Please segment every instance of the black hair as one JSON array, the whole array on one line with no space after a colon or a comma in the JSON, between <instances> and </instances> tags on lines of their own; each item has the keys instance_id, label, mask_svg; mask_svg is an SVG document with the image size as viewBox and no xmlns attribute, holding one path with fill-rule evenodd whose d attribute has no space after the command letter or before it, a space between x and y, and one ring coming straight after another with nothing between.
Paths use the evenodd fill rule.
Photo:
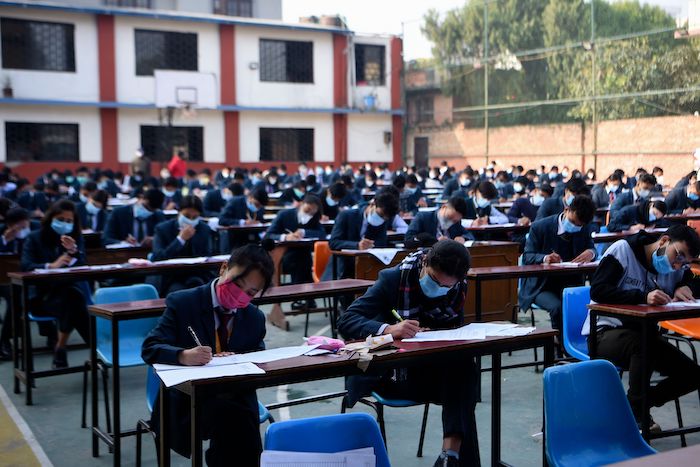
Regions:
<instances>
[{"instance_id":1,"label":"black hair","mask_svg":"<svg viewBox=\"0 0 700 467\"><path fill-rule=\"evenodd\" d=\"M245 187L240 183L238 182L234 182L230 184L229 183L228 188L234 196L239 196L244 195L245 191Z\"/></svg>"},{"instance_id":2,"label":"black hair","mask_svg":"<svg viewBox=\"0 0 700 467\"><path fill-rule=\"evenodd\" d=\"M660 211L662 214L666 215L667 213L667 204L662 200L658 200L654 201L650 200L646 202L647 206L646 208L647 210L653 207Z\"/></svg>"},{"instance_id":3,"label":"black hair","mask_svg":"<svg viewBox=\"0 0 700 467\"><path fill-rule=\"evenodd\" d=\"M399 201L398 196L388 190L382 190L374 199L374 203L377 208L381 208L383 212L385 219L393 219L399 211Z\"/></svg>"},{"instance_id":4,"label":"black hair","mask_svg":"<svg viewBox=\"0 0 700 467\"><path fill-rule=\"evenodd\" d=\"M267 193L263 187L259 187L254 189L250 192L250 196L257 201L263 206L267 205L269 201L269 197Z\"/></svg>"},{"instance_id":5,"label":"black hair","mask_svg":"<svg viewBox=\"0 0 700 467\"><path fill-rule=\"evenodd\" d=\"M339 199L343 199L347 194L347 189L344 183L340 182L336 182L329 187L328 191L332 198Z\"/></svg>"},{"instance_id":6,"label":"black hair","mask_svg":"<svg viewBox=\"0 0 700 467\"><path fill-rule=\"evenodd\" d=\"M429 248L433 246L437 241L436 237L426 232L422 232L412 236L406 236L405 242L405 246L410 249L419 248Z\"/></svg>"},{"instance_id":7,"label":"black hair","mask_svg":"<svg viewBox=\"0 0 700 467\"><path fill-rule=\"evenodd\" d=\"M97 186L96 182L92 181L88 181L83 184L80 188L85 190L91 193L97 190Z\"/></svg>"},{"instance_id":8,"label":"black hair","mask_svg":"<svg viewBox=\"0 0 700 467\"><path fill-rule=\"evenodd\" d=\"M396 188L400 190L404 188L406 184L406 177L402 175L397 175L392 182L392 185L396 187Z\"/></svg>"},{"instance_id":9,"label":"black hair","mask_svg":"<svg viewBox=\"0 0 700 467\"><path fill-rule=\"evenodd\" d=\"M442 240L435 243L425 256L425 264L440 271L441 272L457 279L463 281L470 266L471 260L469 250L462 244L453 240Z\"/></svg>"},{"instance_id":10,"label":"black hair","mask_svg":"<svg viewBox=\"0 0 700 467\"><path fill-rule=\"evenodd\" d=\"M198 197L193 195L189 195L183 197L179 205L179 209L180 211L184 209L190 208L194 209L200 213L200 214L204 212L202 200Z\"/></svg>"},{"instance_id":11,"label":"black hair","mask_svg":"<svg viewBox=\"0 0 700 467\"><path fill-rule=\"evenodd\" d=\"M548 194L551 197L553 194L554 189L553 188L549 183L543 182L539 187L540 192Z\"/></svg>"},{"instance_id":12,"label":"black hair","mask_svg":"<svg viewBox=\"0 0 700 467\"><path fill-rule=\"evenodd\" d=\"M621 182L621 177L618 172L614 172L608 177L609 178L606 180L611 181Z\"/></svg>"},{"instance_id":13,"label":"black hair","mask_svg":"<svg viewBox=\"0 0 700 467\"><path fill-rule=\"evenodd\" d=\"M109 197L109 194L104 190L97 190L91 194L90 198L97 202L102 203L104 210L105 208L106 210Z\"/></svg>"},{"instance_id":14,"label":"black hair","mask_svg":"<svg viewBox=\"0 0 700 467\"><path fill-rule=\"evenodd\" d=\"M263 242L263 245L248 244L233 250L227 262L227 269L237 266L241 266L244 270L234 278L234 280L241 279L254 270L259 271L263 277L264 281L264 286L261 292L261 296L268 289L271 283L274 272L274 264L268 252L270 247Z\"/></svg>"},{"instance_id":15,"label":"black hair","mask_svg":"<svg viewBox=\"0 0 700 467\"><path fill-rule=\"evenodd\" d=\"M354 188L354 181L352 176L346 174L341 176L340 180L346 187L350 189Z\"/></svg>"},{"instance_id":16,"label":"black hair","mask_svg":"<svg viewBox=\"0 0 700 467\"><path fill-rule=\"evenodd\" d=\"M15 224L22 221L30 219L29 213L26 209L19 207L14 207L9 209L4 216L4 220L6 224Z\"/></svg>"},{"instance_id":17,"label":"black hair","mask_svg":"<svg viewBox=\"0 0 700 467\"><path fill-rule=\"evenodd\" d=\"M293 187L294 188L303 188L305 191L307 187L307 183L306 180L300 180L294 184Z\"/></svg>"},{"instance_id":18,"label":"black hair","mask_svg":"<svg viewBox=\"0 0 700 467\"><path fill-rule=\"evenodd\" d=\"M314 205L318 208L317 213L319 216L323 209L323 208L321 200L317 195L311 193L307 193L303 198L301 202Z\"/></svg>"},{"instance_id":19,"label":"black hair","mask_svg":"<svg viewBox=\"0 0 700 467\"><path fill-rule=\"evenodd\" d=\"M398 199L400 198L400 193L399 189L395 186L391 184L390 185L386 185L382 187L378 190L377 194L382 193L388 193L394 196Z\"/></svg>"},{"instance_id":20,"label":"black hair","mask_svg":"<svg viewBox=\"0 0 700 467\"><path fill-rule=\"evenodd\" d=\"M317 180L316 175L312 174L308 174L306 178L306 186L312 186L316 184L317 182Z\"/></svg>"},{"instance_id":21,"label":"black hair","mask_svg":"<svg viewBox=\"0 0 700 467\"><path fill-rule=\"evenodd\" d=\"M580 178L570 178L565 185L565 189L575 195L590 195L590 189L584 180Z\"/></svg>"},{"instance_id":22,"label":"black hair","mask_svg":"<svg viewBox=\"0 0 700 467\"><path fill-rule=\"evenodd\" d=\"M657 185L656 177L653 175L646 172L639 176L638 181L639 184L647 184L652 186L653 187Z\"/></svg>"},{"instance_id":23,"label":"black hair","mask_svg":"<svg viewBox=\"0 0 700 467\"><path fill-rule=\"evenodd\" d=\"M369 176L373 181L376 181L378 177L374 171L366 171L365 173L365 177Z\"/></svg>"},{"instance_id":24,"label":"black hair","mask_svg":"<svg viewBox=\"0 0 700 467\"><path fill-rule=\"evenodd\" d=\"M415 174L411 174L407 176L406 177L406 183L409 184L414 185L418 185L418 180L416 175Z\"/></svg>"},{"instance_id":25,"label":"black hair","mask_svg":"<svg viewBox=\"0 0 700 467\"><path fill-rule=\"evenodd\" d=\"M477 185L476 189L485 199L490 200L498 198L498 191L493 183L489 181L482 181Z\"/></svg>"},{"instance_id":26,"label":"black hair","mask_svg":"<svg viewBox=\"0 0 700 467\"><path fill-rule=\"evenodd\" d=\"M178 180L174 177L169 177L164 180L163 185L165 187L169 186L177 188L179 185L179 184Z\"/></svg>"},{"instance_id":27,"label":"black hair","mask_svg":"<svg viewBox=\"0 0 700 467\"><path fill-rule=\"evenodd\" d=\"M6 198L2 197L4 198L0 198L0 216L4 217L6 216L8 211L12 208L14 204L10 199Z\"/></svg>"},{"instance_id":28,"label":"black hair","mask_svg":"<svg viewBox=\"0 0 700 467\"><path fill-rule=\"evenodd\" d=\"M62 212L67 211L72 212L74 216L73 225L73 229L69 235L70 236L75 239L79 238L81 235L81 229L79 216L77 215L74 203L67 199L60 199L51 205L42 218L41 225L42 237L48 245L54 242L55 233L51 226L54 217L55 217Z\"/></svg>"},{"instance_id":29,"label":"black hair","mask_svg":"<svg viewBox=\"0 0 700 467\"><path fill-rule=\"evenodd\" d=\"M583 224L587 224L591 222L595 214L596 209L594 204L592 200L589 196L585 195L577 195L572 202L569 207L570 210L575 213L579 221Z\"/></svg>"},{"instance_id":30,"label":"black hair","mask_svg":"<svg viewBox=\"0 0 700 467\"><path fill-rule=\"evenodd\" d=\"M672 242L685 242L688 247L688 250L692 258L696 258L700 253L700 237L696 231L690 226L683 224L674 224L663 234L668 236Z\"/></svg>"},{"instance_id":31,"label":"black hair","mask_svg":"<svg viewBox=\"0 0 700 467\"><path fill-rule=\"evenodd\" d=\"M466 218L468 214L467 211L467 204L465 199L462 196L456 195L448 199L447 204L457 211L464 218Z\"/></svg>"},{"instance_id":32,"label":"black hair","mask_svg":"<svg viewBox=\"0 0 700 467\"><path fill-rule=\"evenodd\" d=\"M148 208L153 211L160 209L164 202L165 196L159 189L151 188L146 190L143 197L146 202Z\"/></svg>"}]
</instances>

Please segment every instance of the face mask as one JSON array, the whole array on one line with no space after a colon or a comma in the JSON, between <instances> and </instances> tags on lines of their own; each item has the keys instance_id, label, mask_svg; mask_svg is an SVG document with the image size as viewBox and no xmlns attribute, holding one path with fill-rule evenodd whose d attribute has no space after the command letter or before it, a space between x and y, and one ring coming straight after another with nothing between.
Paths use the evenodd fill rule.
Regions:
<instances>
[{"instance_id":1,"label":"face mask","mask_svg":"<svg viewBox=\"0 0 700 467\"><path fill-rule=\"evenodd\" d=\"M165 169L160 172L160 176L162 179L166 179L166 178L170 177L170 175L169 171L166 170L168 169Z\"/></svg>"},{"instance_id":2,"label":"face mask","mask_svg":"<svg viewBox=\"0 0 700 467\"><path fill-rule=\"evenodd\" d=\"M30 232L30 228L29 227L25 227L17 232L16 237L18 239L24 239L28 236Z\"/></svg>"},{"instance_id":3,"label":"face mask","mask_svg":"<svg viewBox=\"0 0 700 467\"><path fill-rule=\"evenodd\" d=\"M139 219L143 220L148 218L149 217L154 213L150 211L141 204L137 204L135 209L135 216Z\"/></svg>"},{"instance_id":4,"label":"face mask","mask_svg":"<svg viewBox=\"0 0 700 467\"><path fill-rule=\"evenodd\" d=\"M175 195L175 191L167 190L163 189L162 191L165 196L169 198L173 197Z\"/></svg>"},{"instance_id":5,"label":"face mask","mask_svg":"<svg viewBox=\"0 0 700 467\"><path fill-rule=\"evenodd\" d=\"M83 203L87 203L89 198L81 193L80 192L79 197L80 201Z\"/></svg>"},{"instance_id":6,"label":"face mask","mask_svg":"<svg viewBox=\"0 0 700 467\"><path fill-rule=\"evenodd\" d=\"M339 204L338 203L338 202L332 198L333 197L327 195L325 199L326 200L326 204L330 207L334 207Z\"/></svg>"},{"instance_id":7,"label":"face mask","mask_svg":"<svg viewBox=\"0 0 700 467\"><path fill-rule=\"evenodd\" d=\"M549 178L556 178L558 174L555 172L550 172L549 174Z\"/></svg>"},{"instance_id":8,"label":"face mask","mask_svg":"<svg viewBox=\"0 0 700 467\"><path fill-rule=\"evenodd\" d=\"M440 226L441 230L444 232L450 229L454 224L455 223L451 220L442 216L443 215L438 215L438 219Z\"/></svg>"},{"instance_id":9,"label":"face mask","mask_svg":"<svg viewBox=\"0 0 700 467\"><path fill-rule=\"evenodd\" d=\"M639 192L639 197L644 198L648 197L650 194L650 190L646 189L641 189Z\"/></svg>"},{"instance_id":10,"label":"face mask","mask_svg":"<svg viewBox=\"0 0 700 467\"><path fill-rule=\"evenodd\" d=\"M417 189L417 187L412 187L414 188L409 187L405 187L404 189L407 194L412 194L416 193Z\"/></svg>"},{"instance_id":11,"label":"face mask","mask_svg":"<svg viewBox=\"0 0 700 467\"><path fill-rule=\"evenodd\" d=\"M285 171L279 171L278 174L283 177L287 174L286 173Z\"/></svg>"},{"instance_id":12,"label":"face mask","mask_svg":"<svg viewBox=\"0 0 700 467\"><path fill-rule=\"evenodd\" d=\"M665 253L665 247L663 248L664 252L662 253L660 252L661 248L657 249L652 255L652 262L654 267L659 274L664 275L672 273L674 271L669 259L668 258Z\"/></svg>"},{"instance_id":13,"label":"face mask","mask_svg":"<svg viewBox=\"0 0 700 467\"><path fill-rule=\"evenodd\" d=\"M581 231L582 227L583 226L578 226L574 224L565 216L563 222L563 227L565 232L568 233L577 233Z\"/></svg>"},{"instance_id":14,"label":"face mask","mask_svg":"<svg viewBox=\"0 0 700 467\"><path fill-rule=\"evenodd\" d=\"M664 177L662 176L657 176L656 179L658 184L663 186L664 184Z\"/></svg>"},{"instance_id":15,"label":"face mask","mask_svg":"<svg viewBox=\"0 0 700 467\"><path fill-rule=\"evenodd\" d=\"M194 219L190 219L185 216L181 214L179 214L178 219L178 223L181 229L187 225L189 225L195 227L199 223L200 219L200 217L198 217Z\"/></svg>"},{"instance_id":16,"label":"face mask","mask_svg":"<svg viewBox=\"0 0 700 467\"><path fill-rule=\"evenodd\" d=\"M606 186L606 192L609 193L613 192L617 192L618 188L618 186Z\"/></svg>"},{"instance_id":17,"label":"face mask","mask_svg":"<svg viewBox=\"0 0 700 467\"><path fill-rule=\"evenodd\" d=\"M688 198L692 201L697 201L700 197L698 194L694 193L688 193Z\"/></svg>"},{"instance_id":18,"label":"face mask","mask_svg":"<svg viewBox=\"0 0 700 467\"><path fill-rule=\"evenodd\" d=\"M371 179L366 179L365 182L366 185L369 186L373 185L374 183L375 182Z\"/></svg>"},{"instance_id":19,"label":"face mask","mask_svg":"<svg viewBox=\"0 0 700 467\"><path fill-rule=\"evenodd\" d=\"M221 283L221 278L216 286L216 292L218 301L224 308L229 310L234 309L246 308L250 303L251 297L237 286L234 282L229 282Z\"/></svg>"},{"instance_id":20,"label":"face mask","mask_svg":"<svg viewBox=\"0 0 700 467\"><path fill-rule=\"evenodd\" d=\"M575 197L574 195L568 195L565 200L566 205L569 206L571 205Z\"/></svg>"},{"instance_id":21,"label":"face mask","mask_svg":"<svg viewBox=\"0 0 700 467\"><path fill-rule=\"evenodd\" d=\"M67 176L66 178L66 182L69 183L73 183L75 180L76 179L72 176Z\"/></svg>"},{"instance_id":22,"label":"face mask","mask_svg":"<svg viewBox=\"0 0 700 467\"><path fill-rule=\"evenodd\" d=\"M501 181L497 181L494 183L495 187L499 189L504 187L505 185L505 183Z\"/></svg>"},{"instance_id":23,"label":"face mask","mask_svg":"<svg viewBox=\"0 0 700 467\"><path fill-rule=\"evenodd\" d=\"M426 273L419 281L422 292L429 298L436 298L444 296L448 293L451 288L449 287L442 287L438 284Z\"/></svg>"},{"instance_id":24,"label":"face mask","mask_svg":"<svg viewBox=\"0 0 700 467\"><path fill-rule=\"evenodd\" d=\"M467 187L469 185L470 181L469 179L460 179L460 185L463 187Z\"/></svg>"},{"instance_id":25,"label":"face mask","mask_svg":"<svg viewBox=\"0 0 700 467\"><path fill-rule=\"evenodd\" d=\"M520 193L524 191L524 188L522 184L518 183L514 183L513 186L514 190L516 193Z\"/></svg>"},{"instance_id":26,"label":"face mask","mask_svg":"<svg viewBox=\"0 0 700 467\"><path fill-rule=\"evenodd\" d=\"M543 201L544 201L544 197L540 195L536 195L531 197L531 202L534 206L538 206L542 205Z\"/></svg>"},{"instance_id":27,"label":"face mask","mask_svg":"<svg viewBox=\"0 0 700 467\"><path fill-rule=\"evenodd\" d=\"M656 216L650 208L649 215L649 222L653 222L658 219L657 218Z\"/></svg>"},{"instance_id":28,"label":"face mask","mask_svg":"<svg viewBox=\"0 0 700 467\"><path fill-rule=\"evenodd\" d=\"M299 224L304 225L308 223L313 217L313 216L309 214L302 211L298 211L297 215L297 219Z\"/></svg>"},{"instance_id":29,"label":"face mask","mask_svg":"<svg viewBox=\"0 0 700 467\"><path fill-rule=\"evenodd\" d=\"M78 176L77 179L78 183L81 185L85 184L88 180L88 177L82 176Z\"/></svg>"},{"instance_id":30,"label":"face mask","mask_svg":"<svg viewBox=\"0 0 700 467\"><path fill-rule=\"evenodd\" d=\"M73 222L64 222L57 219L53 219L51 223L52 229L59 235L65 235L70 234L73 230Z\"/></svg>"},{"instance_id":31,"label":"face mask","mask_svg":"<svg viewBox=\"0 0 700 467\"><path fill-rule=\"evenodd\" d=\"M304 192L298 189L294 188L293 190L296 197L301 199L304 196Z\"/></svg>"},{"instance_id":32,"label":"face mask","mask_svg":"<svg viewBox=\"0 0 700 467\"><path fill-rule=\"evenodd\" d=\"M487 172L486 174L486 178L491 179L494 177L494 173L492 172Z\"/></svg>"},{"instance_id":33,"label":"face mask","mask_svg":"<svg viewBox=\"0 0 700 467\"><path fill-rule=\"evenodd\" d=\"M208 178L200 178L199 181L200 185L205 186L209 184L210 179Z\"/></svg>"},{"instance_id":34,"label":"face mask","mask_svg":"<svg viewBox=\"0 0 700 467\"><path fill-rule=\"evenodd\" d=\"M332 169L330 168L326 168L325 170L325 174L330 175L332 173Z\"/></svg>"},{"instance_id":35,"label":"face mask","mask_svg":"<svg viewBox=\"0 0 700 467\"><path fill-rule=\"evenodd\" d=\"M565 178L569 177L568 176L568 171L563 171L562 173L562 177Z\"/></svg>"},{"instance_id":36,"label":"face mask","mask_svg":"<svg viewBox=\"0 0 700 467\"><path fill-rule=\"evenodd\" d=\"M231 192L223 191L222 190L221 195L223 200L228 201L233 198L233 194Z\"/></svg>"},{"instance_id":37,"label":"face mask","mask_svg":"<svg viewBox=\"0 0 700 467\"><path fill-rule=\"evenodd\" d=\"M92 203L91 202L87 202L85 205L85 207L88 213L92 215L96 215L100 212L100 208L99 208Z\"/></svg>"},{"instance_id":38,"label":"face mask","mask_svg":"<svg viewBox=\"0 0 700 467\"><path fill-rule=\"evenodd\" d=\"M375 212L374 212L367 218L367 222L371 225L375 227L378 227L384 224L385 220L379 215Z\"/></svg>"},{"instance_id":39,"label":"face mask","mask_svg":"<svg viewBox=\"0 0 700 467\"><path fill-rule=\"evenodd\" d=\"M484 198L477 198L476 201L477 206L482 209L487 207L491 205L490 201Z\"/></svg>"},{"instance_id":40,"label":"face mask","mask_svg":"<svg viewBox=\"0 0 700 467\"><path fill-rule=\"evenodd\" d=\"M97 185L98 189L102 189L103 190L107 188L108 186L108 182L104 181L103 182L99 182Z\"/></svg>"},{"instance_id":41,"label":"face mask","mask_svg":"<svg viewBox=\"0 0 700 467\"><path fill-rule=\"evenodd\" d=\"M246 201L246 205L248 210L252 212L257 212L258 210L257 206L251 202L247 200Z\"/></svg>"},{"instance_id":42,"label":"face mask","mask_svg":"<svg viewBox=\"0 0 700 467\"><path fill-rule=\"evenodd\" d=\"M273 185L277 183L277 178L273 177L269 177L268 179L268 183L271 185Z\"/></svg>"}]
</instances>

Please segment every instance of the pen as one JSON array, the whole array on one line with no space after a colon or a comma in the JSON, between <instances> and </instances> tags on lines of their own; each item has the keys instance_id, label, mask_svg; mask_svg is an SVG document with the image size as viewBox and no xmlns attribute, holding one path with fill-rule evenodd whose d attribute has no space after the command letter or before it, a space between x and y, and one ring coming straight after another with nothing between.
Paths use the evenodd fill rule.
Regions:
<instances>
[{"instance_id":1,"label":"pen","mask_svg":"<svg viewBox=\"0 0 700 467\"><path fill-rule=\"evenodd\" d=\"M403 319L398 313L395 309L392 309L391 312L394 317L400 322L404 321L403 320Z\"/></svg>"},{"instance_id":2,"label":"pen","mask_svg":"<svg viewBox=\"0 0 700 467\"><path fill-rule=\"evenodd\" d=\"M201 347L202 345L198 337L195 332L191 326L188 326L187 328L192 337L194 341L197 346Z\"/></svg>"}]
</instances>

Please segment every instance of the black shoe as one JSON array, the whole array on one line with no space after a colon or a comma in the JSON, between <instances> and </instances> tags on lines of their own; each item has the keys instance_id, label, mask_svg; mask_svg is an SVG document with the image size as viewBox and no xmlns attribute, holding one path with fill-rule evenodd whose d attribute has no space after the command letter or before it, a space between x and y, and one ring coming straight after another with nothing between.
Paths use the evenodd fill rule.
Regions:
<instances>
[{"instance_id":1,"label":"black shoe","mask_svg":"<svg viewBox=\"0 0 700 467\"><path fill-rule=\"evenodd\" d=\"M656 434L661 432L662 430L659 424L650 416L649 419L649 432L652 434ZM640 434L642 431L642 423L640 419L637 423Z\"/></svg>"},{"instance_id":2,"label":"black shoe","mask_svg":"<svg viewBox=\"0 0 700 467\"><path fill-rule=\"evenodd\" d=\"M433 467L459 467L460 464L458 458L442 453L435 462Z\"/></svg>"},{"instance_id":3,"label":"black shoe","mask_svg":"<svg viewBox=\"0 0 700 467\"><path fill-rule=\"evenodd\" d=\"M306 301L306 306L310 309L316 309L317 307L316 303L314 299L310 299Z\"/></svg>"},{"instance_id":4,"label":"black shoe","mask_svg":"<svg viewBox=\"0 0 700 467\"><path fill-rule=\"evenodd\" d=\"M67 368L68 366L67 356L67 352L65 348L61 348L59 349L55 349L54 354L53 364L52 365L53 369L58 369Z\"/></svg>"},{"instance_id":5,"label":"black shoe","mask_svg":"<svg viewBox=\"0 0 700 467\"><path fill-rule=\"evenodd\" d=\"M12 350L10 344L6 342L4 342L0 344L0 361L8 361L12 360Z\"/></svg>"},{"instance_id":6,"label":"black shoe","mask_svg":"<svg viewBox=\"0 0 700 467\"><path fill-rule=\"evenodd\" d=\"M305 308L306 308L307 304L306 301L300 301L294 301L291 305L292 310L301 310Z\"/></svg>"}]
</instances>

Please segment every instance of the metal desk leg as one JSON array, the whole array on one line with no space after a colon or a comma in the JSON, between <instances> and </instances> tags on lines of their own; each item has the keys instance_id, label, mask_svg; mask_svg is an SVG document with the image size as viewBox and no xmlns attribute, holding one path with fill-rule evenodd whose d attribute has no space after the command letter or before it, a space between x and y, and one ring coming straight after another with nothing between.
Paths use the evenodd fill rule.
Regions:
<instances>
[{"instance_id":1,"label":"metal desk leg","mask_svg":"<svg viewBox=\"0 0 700 467\"><path fill-rule=\"evenodd\" d=\"M491 466L499 466L503 465L501 461L501 353L495 353L491 355L492 363L492 392L491 431Z\"/></svg>"},{"instance_id":2,"label":"metal desk leg","mask_svg":"<svg viewBox=\"0 0 700 467\"><path fill-rule=\"evenodd\" d=\"M166 392L166 388L163 382L160 381L159 397L160 413L159 453L159 459L160 467L170 467L170 441L168 436L169 418L169 403Z\"/></svg>"},{"instance_id":3,"label":"metal desk leg","mask_svg":"<svg viewBox=\"0 0 700 467\"><path fill-rule=\"evenodd\" d=\"M330 299L332 300L331 321L331 332L333 338L337 338L337 322L339 318L338 307L339 299L337 295L335 295Z\"/></svg>"},{"instance_id":4,"label":"metal desk leg","mask_svg":"<svg viewBox=\"0 0 700 467\"><path fill-rule=\"evenodd\" d=\"M92 457L99 457L99 438L96 433L95 430L99 428L98 394L97 371L96 333L96 318L94 315L90 315L90 362L91 384L91 396L92 438Z\"/></svg>"},{"instance_id":5,"label":"metal desk leg","mask_svg":"<svg viewBox=\"0 0 700 467\"><path fill-rule=\"evenodd\" d=\"M120 364L119 357L119 321L111 320L112 334L112 358L113 364L112 373L113 423L113 443L114 453L113 464L117 467L121 465L121 441L120 412L120 379L119 368Z\"/></svg>"},{"instance_id":6,"label":"metal desk leg","mask_svg":"<svg viewBox=\"0 0 700 467\"><path fill-rule=\"evenodd\" d=\"M642 369L642 380L643 384L641 389L642 393L642 435L645 440L649 442L650 436L649 426L650 422L648 391L650 382L649 347L649 339L652 334L650 331L650 324L646 322L643 322L641 337L642 341L641 343Z\"/></svg>"},{"instance_id":7,"label":"metal desk leg","mask_svg":"<svg viewBox=\"0 0 700 467\"><path fill-rule=\"evenodd\" d=\"M22 355L23 363L23 369L25 380L25 401L26 405L33 405L32 394L32 388L33 382L32 377L33 365L30 322L29 321L27 306L27 287L22 286L22 306L21 315L23 330Z\"/></svg>"},{"instance_id":8,"label":"metal desk leg","mask_svg":"<svg viewBox=\"0 0 700 467\"><path fill-rule=\"evenodd\" d=\"M12 345L14 372L13 371L14 381L14 393L17 394L21 393L20 381L18 377L15 373L20 367L19 346L19 339L20 323L18 322L21 318L22 314L20 309L22 305L21 300L21 287L14 284L10 284L11 300L11 307L8 311L13 314L12 319Z\"/></svg>"},{"instance_id":9,"label":"metal desk leg","mask_svg":"<svg viewBox=\"0 0 700 467\"><path fill-rule=\"evenodd\" d=\"M482 318L482 300L481 285L482 281L477 277L475 279L475 322L480 322ZM481 375L482 363L482 359L480 355L476 359L476 363L478 375L477 398L477 403L482 401Z\"/></svg>"},{"instance_id":10,"label":"metal desk leg","mask_svg":"<svg viewBox=\"0 0 700 467\"><path fill-rule=\"evenodd\" d=\"M197 387L193 386L190 398L191 406L191 457L192 467L203 467L202 450L201 427L199 418L198 401Z\"/></svg>"}]
</instances>

